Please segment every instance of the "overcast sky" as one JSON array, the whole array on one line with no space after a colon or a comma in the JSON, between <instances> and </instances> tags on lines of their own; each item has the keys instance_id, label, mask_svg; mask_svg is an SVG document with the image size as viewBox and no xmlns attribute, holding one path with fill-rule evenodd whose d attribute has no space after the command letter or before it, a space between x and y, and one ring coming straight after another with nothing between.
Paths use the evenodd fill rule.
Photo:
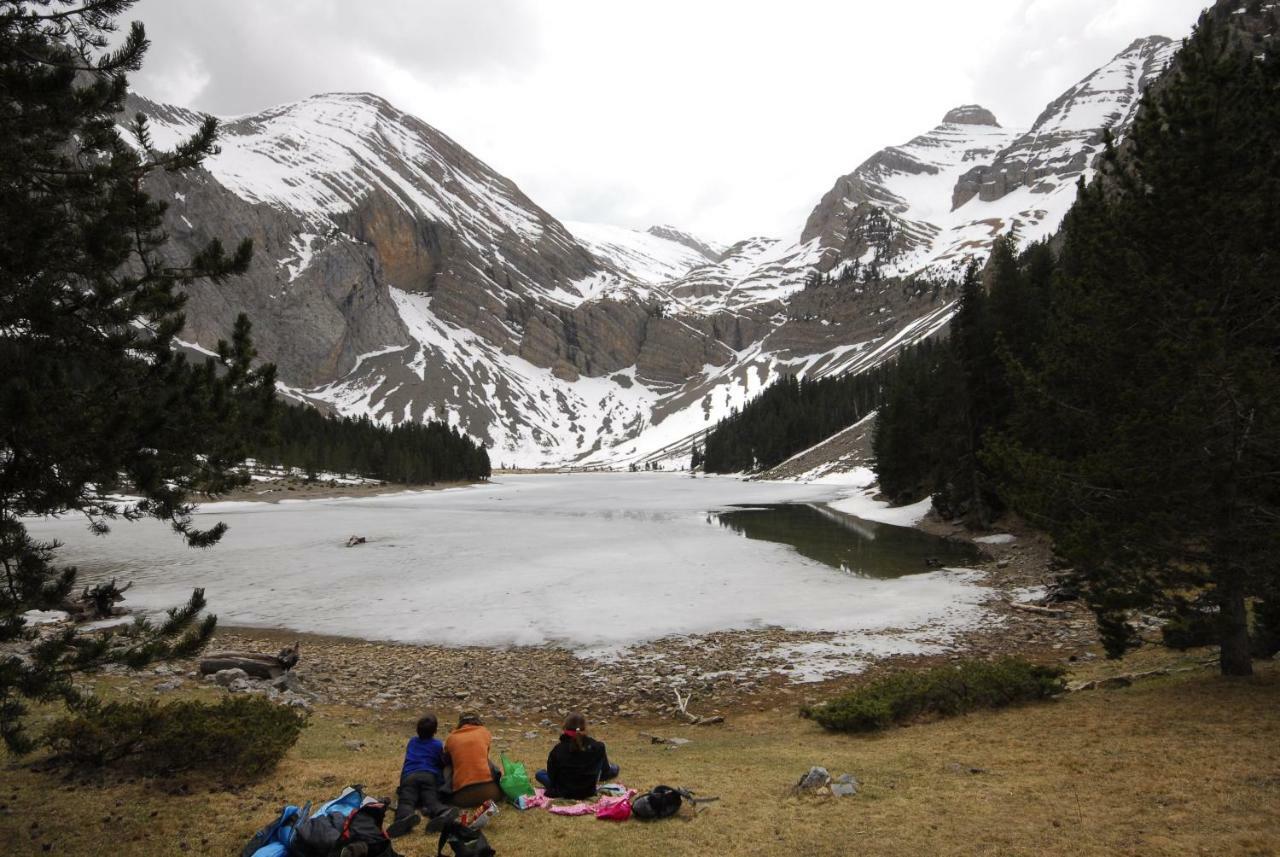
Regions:
<instances>
[{"instance_id":1,"label":"overcast sky","mask_svg":"<svg viewBox=\"0 0 1280 857\"><path fill-rule=\"evenodd\" d=\"M1184 37L1205 0L788 0L268 0L141 0L126 16L145 22L154 47L131 85L145 95L221 115L243 114L324 91L371 91L434 125L520 185L530 197L560 219L585 220L637 227L666 222L724 242L756 234L796 236L810 209L834 181L879 149L930 129L954 105L978 102L993 110L1005 126L1024 127L1057 95L1142 35Z\"/></svg>"}]
</instances>

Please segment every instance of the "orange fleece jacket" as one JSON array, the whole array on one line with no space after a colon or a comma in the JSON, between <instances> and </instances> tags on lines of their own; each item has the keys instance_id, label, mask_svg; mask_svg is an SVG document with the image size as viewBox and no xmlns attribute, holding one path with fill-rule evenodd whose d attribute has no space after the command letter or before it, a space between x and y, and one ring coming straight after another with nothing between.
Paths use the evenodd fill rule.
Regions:
<instances>
[{"instance_id":1,"label":"orange fleece jacket","mask_svg":"<svg viewBox=\"0 0 1280 857\"><path fill-rule=\"evenodd\" d=\"M493 775L489 767L489 754L493 736L485 727L472 724L466 724L453 730L445 742L445 750L453 767L452 788L456 791L473 784L493 781Z\"/></svg>"}]
</instances>

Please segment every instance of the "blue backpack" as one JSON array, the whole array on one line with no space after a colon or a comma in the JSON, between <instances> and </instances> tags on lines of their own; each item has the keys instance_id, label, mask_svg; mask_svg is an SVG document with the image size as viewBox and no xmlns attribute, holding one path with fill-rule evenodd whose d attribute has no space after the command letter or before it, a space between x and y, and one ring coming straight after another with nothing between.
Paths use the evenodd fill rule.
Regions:
<instances>
[{"instance_id":1,"label":"blue backpack","mask_svg":"<svg viewBox=\"0 0 1280 857\"><path fill-rule=\"evenodd\" d=\"M255 833L242 850L241 857L285 857L288 852L288 847L293 835L294 827L299 819L307 816L310 804L301 808L291 805L285 806L278 818Z\"/></svg>"},{"instance_id":2,"label":"blue backpack","mask_svg":"<svg viewBox=\"0 0 1280 857\"><path fill-rule=\"evenodd\" d=\"M242 850L241 857L295 857L295 855L312 853L314 847L322 844L310 840L327 836L323 831L332 827L341 833L348 818L361 809L365 801L361 786L349 786L337 797L323 804L312 813L310 802L301 807L290 805L285 806L278 817L255 834Z\"/></svg>"}]
</instances>

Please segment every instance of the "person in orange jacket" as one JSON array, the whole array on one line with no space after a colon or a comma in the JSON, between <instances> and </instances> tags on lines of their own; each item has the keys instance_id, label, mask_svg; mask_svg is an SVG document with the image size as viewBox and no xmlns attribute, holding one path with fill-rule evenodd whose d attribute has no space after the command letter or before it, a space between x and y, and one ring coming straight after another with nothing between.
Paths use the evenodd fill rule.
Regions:
<instances>
[{"instance_id":1,"label":"person in orange jacket","mask_svg":"<svg viewBox=\"0 0 1280 857\"><path fill-rule=\"evenodd\" d=\"M451 804L460 807L476 807L489 800L498 800L501 796L499 785L501 771L489 759L493 736L484 726L477 712L464 712L460 717L457 726L449 735L444 744L445 760L452 769L451 787L452 791Z\"/></svg>"}]
</instances>

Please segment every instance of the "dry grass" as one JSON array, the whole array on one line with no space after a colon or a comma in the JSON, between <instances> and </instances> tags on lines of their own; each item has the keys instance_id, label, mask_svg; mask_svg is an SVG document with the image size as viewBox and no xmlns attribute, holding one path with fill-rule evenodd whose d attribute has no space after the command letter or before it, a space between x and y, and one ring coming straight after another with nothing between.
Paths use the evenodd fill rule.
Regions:
<instances>
[{"instance_id":1,"label":"dry grass","mask_svg":"<svg viewBox=\"0 0 1280 857\"><path fill-rule=\"evenodd\" d=\"M613 724L601 731L629 784L644 786L665 782L723 798L696 816L652 824L616 824L505 810L493 823L489 838L502 855L723 855L727 854L896 855L1280 855L1280 667L1264 663L1253 681L1224 681L1205 668L1141 683L1127 689L1076 694L1057 702L893 730L877 737L832 736L789 712L738 715L723 727L693 729L669 724ZM0 795L0 826L8 854L109 854L128 857L180 854L236 854L250 834L288 800L325 799L349 782L365 782L374 793L390 792L412 718L340 709L323 710L275 776L235 793L194 783L190 794L173 794L154 782L87 784L5 762ZM846 800L789 797L788 786L813 764L855 774L864 783L861 795ZM526 742L521 724L491 724L513 737L508 749L532 765L544 757L550 737ZM691 736L693 743L675 751L652 745L638 736L644 730ZM417 832L396 844L407 857L434 854L434 841ZM1124 667L1138 669L1174 656L1152 653ZM357 753L342 744L355 738L368 744ZM1093 675L1119 669L1109 665L1090 669Z\"/></svg>"}]
</instances>

